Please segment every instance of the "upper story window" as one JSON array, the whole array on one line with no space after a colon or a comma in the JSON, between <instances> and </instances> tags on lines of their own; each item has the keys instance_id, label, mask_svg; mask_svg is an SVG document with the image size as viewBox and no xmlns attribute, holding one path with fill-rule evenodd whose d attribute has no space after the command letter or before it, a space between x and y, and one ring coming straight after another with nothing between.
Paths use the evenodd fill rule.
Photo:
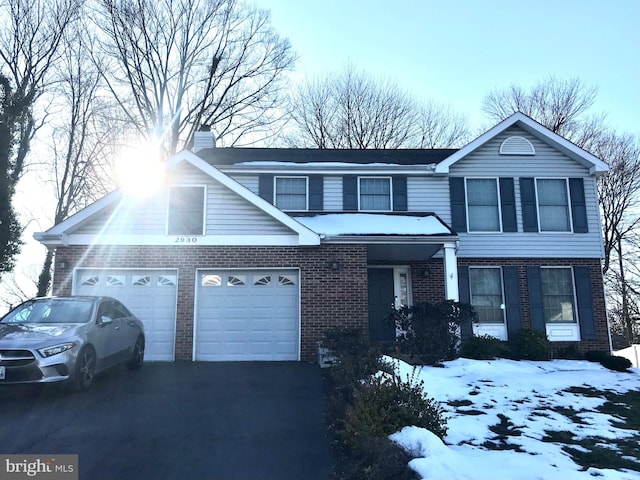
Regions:
<instances>
[{"instance_id":1,"label":"upper story window","mask_svg":"<svg viewBox=\"0 0 640 480\"><path fill-rule=\"evenodd\" d=\"M504 323L504 306L502 275L501 268L497 267L469 267L470 301L478 315L478 323Z\"/></svg>"},{"instance_id":2,"label":"upper story window","mask_svg":"<svg viewBox=\"0 0 640 480\"><path fill-rule=\"evenodd\" d=\"M536 183L537 201L538 207L539 229L542 232L571 232L571 218L569 198L567 184L567 179L543 179L537 178Z\"/></svg>"},{"instance_id":3,"label":"upper story window","mask_svg":"<svg viewBox=\"0 0 640 480\"><path fill-rule=\"evenodd\" d=\"M468 232L499 232L501 229L500 212L500 202L497 178L466 178L466 185Z\"/></svg>"},{"instance_id":4,"label":"upper story window","mask_svg":"<svg viewBox=\"0 0 640 480\"><path fill-rule=\"evenodd\" d=\"M205 186L172 186L169 191L168 225L167 230L167 235L204 235Z\"/></svg>"},{"instance_id":5,"label":"upper story window","mask_svg":"<svg viewBox=\"0 0 640 480\"><path fill-rule=\"evenodd\" d=\"M275 204L279 209L287 211L303 211L308 210L308 177L275 177Z\"/></svg>"},{"instance_id":6,"label":"upper story window","mask_svg":"<svg viewBox=\"0 0 640 480\"><path fill-rule=\"evenodd\" d=\"M392 210L392 198L391 177L359 177L359 210L364 211L388 211Z\"/></svg>"},{"instance_id":7,"label":"upper story window","mask_svg":"<svg viewBox=\"0 0 640 480\"><path fill-rule=\"evenodd\" d=\"M540 272L543 302L544 316L545 322L549 322L572 323L576 322L575 307L575 295L572 268L568 267L543 267Z\"/></svg>"}]
</instances>

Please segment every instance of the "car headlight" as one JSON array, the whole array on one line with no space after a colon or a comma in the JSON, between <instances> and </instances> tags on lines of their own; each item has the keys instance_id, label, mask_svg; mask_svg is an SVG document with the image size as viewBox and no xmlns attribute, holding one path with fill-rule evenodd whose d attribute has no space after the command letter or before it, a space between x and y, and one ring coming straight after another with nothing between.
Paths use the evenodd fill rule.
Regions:
<instances>
[{"instance_id":1,"label":"car headlight","mask_svg":"<svg viewBox=\"0 0 640 480\"><path fill-rule=\"evenodd\" d=\"M71 342L49 347L38 349L38 352L44 357L49 357L66 351L74 347L76 343Z\"/></svg>"}]
</instances>

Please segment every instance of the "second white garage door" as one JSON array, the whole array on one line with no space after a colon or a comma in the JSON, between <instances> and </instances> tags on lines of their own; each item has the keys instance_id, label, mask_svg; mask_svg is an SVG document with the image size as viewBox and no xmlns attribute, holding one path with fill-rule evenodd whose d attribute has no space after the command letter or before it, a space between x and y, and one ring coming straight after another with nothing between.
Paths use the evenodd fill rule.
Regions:
<instances>
[{"instance_id":1,"label":"second white garage door","mask_svg":"<svg viewBox=\"0 0 640 480\"><path fill-rule=\"evenodd\" d=\"M195 342L195 360L210 361L299 360L299 302L299 272L295 270L270 270L222 270L200 271L198 275Z\"/></svg>"}]
</instances>

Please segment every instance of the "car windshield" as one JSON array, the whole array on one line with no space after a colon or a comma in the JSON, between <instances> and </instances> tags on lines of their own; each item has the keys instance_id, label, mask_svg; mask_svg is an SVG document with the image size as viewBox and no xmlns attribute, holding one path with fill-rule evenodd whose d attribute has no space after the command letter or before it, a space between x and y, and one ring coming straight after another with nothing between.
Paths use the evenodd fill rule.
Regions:
<instances>
[{"instance_id":1,"label":"car windshield","mask_svg":"<svg viewBox=\"0 0 640 480\"><path fill-rule=\"evenodd\" d=\"M93 301L85 299L36 299L24 303L7 314L1 321L3 323L85 323L90 320L93 306Z\"/></svg>"}]
</instances>

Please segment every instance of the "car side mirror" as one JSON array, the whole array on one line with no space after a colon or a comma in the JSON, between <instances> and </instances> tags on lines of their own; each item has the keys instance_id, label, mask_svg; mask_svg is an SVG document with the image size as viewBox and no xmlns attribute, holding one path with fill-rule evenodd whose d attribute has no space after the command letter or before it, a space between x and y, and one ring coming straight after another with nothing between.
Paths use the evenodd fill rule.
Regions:
<instances>
[{"instance_id":1,"label":"car side mirror","mask_svg":"<svg viewBox=\"0 0 640 480\"><path fill-rule=\"evenodd\" d=\"M113 322L112 318L111 318L107 316L101 316L100 319L100 325L105 326L110 324Z\"/></svg>"}]
</instances>

